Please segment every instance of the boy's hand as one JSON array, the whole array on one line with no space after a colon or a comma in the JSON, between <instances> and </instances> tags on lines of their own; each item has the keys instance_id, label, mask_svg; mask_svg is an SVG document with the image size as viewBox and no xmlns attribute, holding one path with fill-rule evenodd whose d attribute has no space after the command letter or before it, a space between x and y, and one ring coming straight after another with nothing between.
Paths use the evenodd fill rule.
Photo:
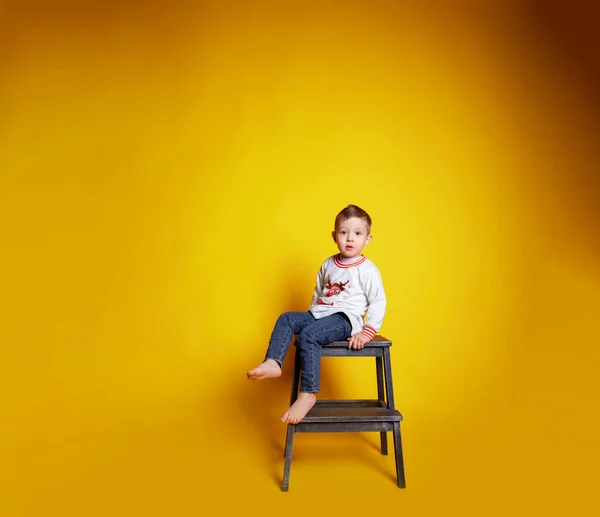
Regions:
<instances>
[{"instance_id":1,"label":"boy's hand","mask_svg":"<svg viewBox=\"0 0 600 517\"><path fill-rule=\"evenodd\" d=\"M366 343L370 341L370 338L365 334L361 332L349 338L348 337L349 344L348 348L357 349L362 349Z\"/></svg>"}]
</instances>

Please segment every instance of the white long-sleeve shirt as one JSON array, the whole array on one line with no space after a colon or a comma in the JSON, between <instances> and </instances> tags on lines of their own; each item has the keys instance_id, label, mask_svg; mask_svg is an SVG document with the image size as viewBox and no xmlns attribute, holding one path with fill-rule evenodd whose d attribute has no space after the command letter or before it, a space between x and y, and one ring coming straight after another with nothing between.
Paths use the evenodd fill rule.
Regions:
<instances>
[{"instance_id":1,"label":"white long-sleeve shirt","mask_svg":"<svg viewBox=\"0 0 600 517\"><path fill-rule=\"evenodd\" d=\"M326 259L317 273L315 289L309 311L317 319L339 312L346 314L351 322L352 330L352 335L362 332L372 339L381 328L386 310L386 297L381 276L377 267L365 255L351 260L342 258L339 253Z\"/></svg>"}]
</instances>

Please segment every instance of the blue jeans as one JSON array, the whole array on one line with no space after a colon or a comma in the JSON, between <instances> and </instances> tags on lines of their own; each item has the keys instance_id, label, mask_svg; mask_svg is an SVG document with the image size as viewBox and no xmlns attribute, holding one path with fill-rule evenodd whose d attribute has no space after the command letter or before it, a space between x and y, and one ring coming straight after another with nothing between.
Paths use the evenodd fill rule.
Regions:
<instances>
[{"instance_id":1,"label":"blue jeans","mask_svg":"<svg viewBox=\"0 0 600 517\"><path fill-rule=\"evenodd\" d=\"M294 334L299 334L296 344L299 354L301 374L300 392L318 393L320 389L320 374L321 346L328 343L345 340L351 336L351 326L347 316L342 313L337 313L317 320L310 312L285 312L279 317L273 330L265 358L275 360L281 366L290 346Z\"/></svg>"}]
</instances>

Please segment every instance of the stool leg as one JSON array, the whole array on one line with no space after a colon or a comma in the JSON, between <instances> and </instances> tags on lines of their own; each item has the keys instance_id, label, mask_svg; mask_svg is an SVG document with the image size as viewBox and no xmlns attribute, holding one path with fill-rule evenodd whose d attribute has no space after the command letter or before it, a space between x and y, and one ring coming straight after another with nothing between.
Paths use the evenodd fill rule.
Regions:
<instances>
[{"instance_id":1,"label":"stool leg","mask_svg":"<svg viewBox=\"0 0 600 517\"><path fill-rule=\"evenodd\" d=\"M393 410L395 409L395 403L394 399L392 377L391 364L391 360L389 348L384 348L383 364L385 372L385 386L387 405L388 409Z\"/></svg>"},{"instance_id":2,"label":"stool leg","mask_svg":"<svg viewBox=\"0 0 600 517\"><path fill-rule=\"evenodd\" d=\"M400 422L394 422L394 438L395 460L398 487L405 488L406 486L402 447L400 428Z\"/></svg>"},{"instance_id":3,"label":"stool leg","mask_svg":"<svg viewBox=\"0 0 600 517\"><path fill-rule=\"evenodd\" d=\"M287 492L289 488L290 474L292 455L293 444L295 429L295 424L288 424L287 431L284 468L282 486L281 491Z\"/></svg>"},{"instance_id":4,"label":"stool leg","mask_svg":"<svg viewBox=\"0 0 600 517\"><path fill-rule=\"evenodd\" d=\"M381 404L387 404L385 400L384 387L383 367L382 362L382 357L378 356L376 358L377 390L378 399ZM381 452L382 455L388 455L387 432L380 432Z\"/></svg>"}]
</instances>

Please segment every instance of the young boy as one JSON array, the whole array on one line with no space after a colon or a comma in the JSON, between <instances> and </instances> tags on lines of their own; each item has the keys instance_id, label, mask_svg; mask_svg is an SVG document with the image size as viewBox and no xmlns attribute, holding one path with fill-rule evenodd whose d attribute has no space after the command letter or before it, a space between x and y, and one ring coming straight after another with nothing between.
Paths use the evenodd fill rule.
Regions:
<instances>
[{"instance_id":1,"label":"young boy","mask_svg":"<svg viewBox=\"0 0 600 517\"><path fill-rule=\"evenodd\" d=\"M297 346L299 353L301 373L300 393L298 398L281 418L282 422L294 424L299 423L314 405L320 388L320 349L322 345L335 341L349 340L348 348L361 349L380 330L386 310L386 298L380 274L376 266L360 252L371 240L371 217L357 205L349 205L337 214L332 235L340 253L326 259L318 272L311 305L307 312L286 312L279 317L272 333L264 362L247 373L249 379L263 379L279 377L282 372L281 367L294 335L298 333ZM362 320L366 313L366 321Z\"/></svg>"}]
</instances>

